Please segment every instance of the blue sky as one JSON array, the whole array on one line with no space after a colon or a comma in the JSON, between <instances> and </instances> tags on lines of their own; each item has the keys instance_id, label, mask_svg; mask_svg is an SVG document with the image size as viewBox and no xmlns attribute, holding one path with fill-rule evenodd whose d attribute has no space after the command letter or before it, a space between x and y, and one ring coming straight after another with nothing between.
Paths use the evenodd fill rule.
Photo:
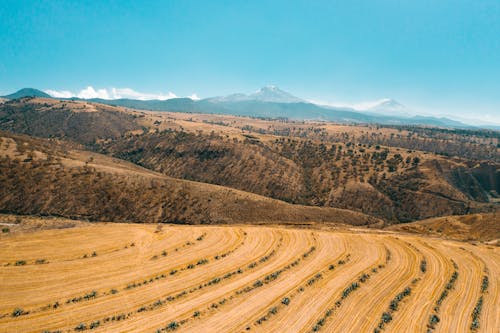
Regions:
<instances>
[{"instance_id":1,"label":"blue sky","mask_svg":"<svg viewBox=\"0 0 500 333\"><path fill-rule=\"evenodd\" d=\"M24 87L77 93L89 86L97 89L127 88L154 95L167 96L169 91L181 96L197 95L203 97L240 92L252 92L265 85L273 84L302 98L338 104L353 104L389 97L423 113L443 114L500 122L500 1L423 0L377 1L255 1L40 1L2 0L0 11L0 96Z\"/></svg>"}]
</instances>

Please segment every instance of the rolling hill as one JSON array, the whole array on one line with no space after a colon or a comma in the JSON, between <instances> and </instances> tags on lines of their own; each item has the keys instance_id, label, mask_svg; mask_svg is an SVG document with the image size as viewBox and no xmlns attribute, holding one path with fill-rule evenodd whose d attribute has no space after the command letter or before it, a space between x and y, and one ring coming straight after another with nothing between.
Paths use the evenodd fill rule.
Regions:
<instances>
[{"instance_id":1,"label":"rolling hill","mask_svg":"<svg viewBox=\"0 0 500 333\"><path fill-rule=\"evenodd\" d=\"M343 142L325 140L324 136L314 140L298 136L262 134L245 130L229 123L211 123L205 119L195 121L192 117L177 117L172 113L148 113L87 102L25 98L0 105L0 129L22 134L67 140L83 145L83 149L125 160L169 177L219 185L301 205L347 209L380 218L390 223L405 222L440 216L495 211L498 206L495 202L499 192L500 176L498 164L484 161L479 162L463 158L445 158L437 155L391 147L357 143L352 139L343 139ZM278 121L269 123L277 126L284 123Z\"/></svg>"},{"instance_id":2,"label":"rolling hill","mask_svg":"<svg viewBox=\"0 0 500 333\"><path fill-rule=\"evenodd\" d=\"M381 222L377 219L363 214L340 209L293 205L261 196L224 187L171 178L120 160L81 150L77 146L54 140L43 140L2 133L0 145L0 212L30 215L48 215L95 221L99 220L127 222L200 224L227 223L275 223L279 222L302 223L309 221L334 222L363 225Z\"/></svg>"}]
</instances>

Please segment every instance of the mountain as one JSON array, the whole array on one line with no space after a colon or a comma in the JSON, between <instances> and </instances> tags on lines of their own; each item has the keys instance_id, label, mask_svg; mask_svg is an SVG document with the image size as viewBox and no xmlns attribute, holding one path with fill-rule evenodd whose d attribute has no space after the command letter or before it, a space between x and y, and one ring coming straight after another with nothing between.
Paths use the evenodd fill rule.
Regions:
<instances>
[{"instance_id":1,"label":"mountain","mask_svg":"<svg viewBox=\"0 0 500 333\"><path fill-rule=\"evenodd\" d=\"M305 101L288 93L282 90L275 86L268 86L260 89L256 92L250 95L249 96L250 100L253 100L265 102L286 103L299 103Z\"/></svg>"},{"instance_id":2,"label":"mountain","mask_svg":"<svg viewBox=\"0 0 500 333\"><path fill-rule=\"evenodd\" d=\"M410 117L410 110L404 105L392 99L382 99L375 104L365 109L361 110L366 112L385 115L391 116L404 117Z\"/></svg>"},{"instance_id":3,"label":"mountain","mask_svg":"<svg viewBox=\"0 0 500 333\"><path fill-rule=\"evenodd\" d=\"M9 95L3 96L1 97L8 99L14 99L26 97L35 97L52 98L50 95L44 92L37 89L31 88L24 88L14 93Z\"/></svg>"},{"instance_id":4,"label":"mountain","mask_svg":"<svg viewBox=\"0 0 500 333\"><path fill-rule=\"evenodd\" d=\"M284 103L300 103L305 101L299 98L294 96L289 93L282 90L275 86L267 86L260 89L254 93L247 95L248 94L238 93L219 97L209 98L206 100L217 103L220 102L230 102L253 101L263 102Z\"/></svg>"}]
</instances>

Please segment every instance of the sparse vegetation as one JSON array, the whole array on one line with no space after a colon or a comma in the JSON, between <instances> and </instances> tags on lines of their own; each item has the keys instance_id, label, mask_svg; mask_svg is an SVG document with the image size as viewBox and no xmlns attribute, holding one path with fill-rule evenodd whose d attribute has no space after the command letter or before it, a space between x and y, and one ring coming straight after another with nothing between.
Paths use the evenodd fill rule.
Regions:
<instances>
[{"instance_id":1,"label":"sparse vegetation","mask_svg":"<svg viewBox=\"0 0 500 333\"><path fill-rule=\"evenodd\" d=\"M473 310L472 315L472 322L470 328L473 331L477 331L480 327L480 317L482 309L483 303L483 296L480 296Z\"/></svg>"},{"instance_id":2,"label":"sparse vegetation","mask_svg":"<svg viewBox=\"0 0 500 333\"><path fill-rule=\"evenodd\" d=\"M420 269L422 273L425 273L427 269L427 264L425 259L423 260L422 260L420 265Z\"/></svg>"},{"instance_id":3,"label":"sparse vegetation","mask_svg":"<svg viewBox=\"0 0 500 333\"><path fill-rule=\"evenodd\" d=\"M24 310L20 308L16 308L12 313L12 317L18 317L24 314L27 314Z\"/></svg>"},{"instance_id":4,"label":"sparse vegetation","mask_svg":"<svg viewBox=\"0 0 500 333\"><path fill-rule=\"evenodd\" d=\"M384 328L386 324L387 324L391 322L393 318L393 314L398 310L399 306L399 305L403 299L411 294L411 289L410 287L406 287L403 291L396 295L392 301L390 303L388 311L387 311L382 314L380 322L374 330L374 332L378 332Z\"/></svg>"}]
</instances>

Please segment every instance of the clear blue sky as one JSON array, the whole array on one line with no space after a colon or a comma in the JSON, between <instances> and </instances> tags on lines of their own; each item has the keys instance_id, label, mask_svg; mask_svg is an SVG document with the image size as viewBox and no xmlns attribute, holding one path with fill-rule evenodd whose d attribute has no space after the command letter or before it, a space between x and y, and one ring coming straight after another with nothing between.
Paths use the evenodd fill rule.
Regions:
<instances>
[{"instance_id":1,"label":"clear blue sky","mask_svg":"<svg viewBox=\"0 0 500 333\"><path fill-rule=\"evenodd\" d=\"M162 93L171 91L181 97L195 93L202 97L238 92L251 92L264 85L273 84L300 97L336 103L353 103L390 97L419 110L473 117L494 117L500 123L500 1L477 0L349 1L255 1L124 1L40 1L2 0L0 7L0 94L6 94L23 87L45 89L78 91L90 85L96 88L130 88L141 92Z\"/></svg>"}]
</instances>

